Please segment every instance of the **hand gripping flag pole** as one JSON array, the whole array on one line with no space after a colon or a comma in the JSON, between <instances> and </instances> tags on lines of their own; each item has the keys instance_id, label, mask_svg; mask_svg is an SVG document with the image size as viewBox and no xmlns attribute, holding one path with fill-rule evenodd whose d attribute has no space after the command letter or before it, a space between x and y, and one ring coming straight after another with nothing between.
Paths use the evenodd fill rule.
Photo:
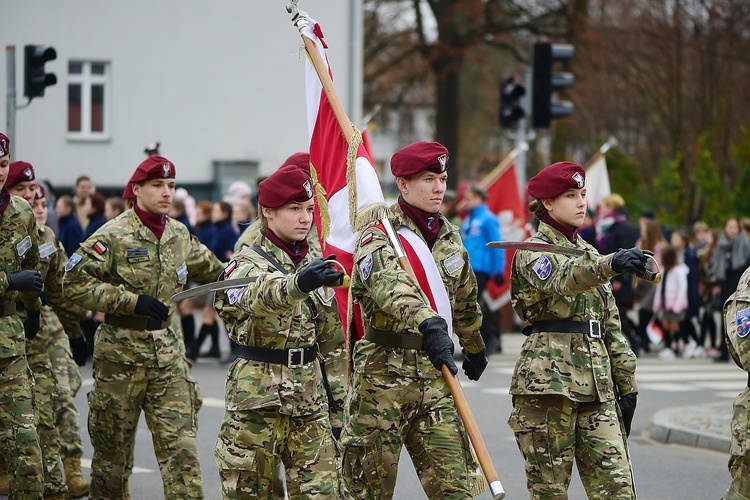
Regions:
<instances>
[{"instance_id":1,"label":"hand gripping flag pole","mask_svg":"<svg viewBox=\"0 0 750 500\"><path fill-rule=\"evenodd\" d=\"M444 365L441 371L446 381L475 451L479 462L494 499L501 499L505 497L505 493L489 453L480 432L462 387L456 376ZM308 27L307 14L297 8L297 0L293 0L287 11L293 15L292 22L300 31L307 54L319 78L326 96L335 115L337 121L345 138L350 144L359 134L349 119L337 95L330 75L314 41L301 33ZM414 278L413 271L399 240L387 216L380 219L398 256L401 267ZM351 226L357 226L356 213L350 215ZM356 212L357 208L349 206Z\"/></svg>"}]
</instances>

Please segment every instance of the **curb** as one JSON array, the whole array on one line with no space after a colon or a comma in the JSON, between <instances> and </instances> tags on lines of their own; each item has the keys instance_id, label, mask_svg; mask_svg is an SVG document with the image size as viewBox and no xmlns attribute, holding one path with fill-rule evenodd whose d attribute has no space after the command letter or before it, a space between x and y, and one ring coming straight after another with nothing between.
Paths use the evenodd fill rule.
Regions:
<instances>
[{"instance_id":1,"label":"curb","mask_svg":"<svg viewBox=\"0 0 750 500\"><path fill-rule=\"evenodd\" d=\"M650 436L653 440L668 444L677 444L702 448L725 453L729 453L731 441L730 429L731 411L728 411L727 403L714 403L705 405L676 407L661 410L654 414L650 432Z\"/></svg>"}]
</instances>

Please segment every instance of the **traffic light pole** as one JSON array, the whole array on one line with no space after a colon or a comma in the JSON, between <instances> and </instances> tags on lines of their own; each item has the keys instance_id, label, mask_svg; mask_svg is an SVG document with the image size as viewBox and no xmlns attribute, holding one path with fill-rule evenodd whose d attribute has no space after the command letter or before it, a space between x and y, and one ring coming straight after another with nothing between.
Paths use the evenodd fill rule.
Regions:
<instances>
[{"instance_id":1,"label":"traffic light pole","mask_svg":"<svg viewBox=\"0 0 750 500\"><path fill-rule=\"evenodd\" d=\"M12 144L15 140L16 114L16 79L15 70L16 66L15 61L15 45L6 45L6 72L7 76L6 97L6 128L5 133L10 139Z\"/></svg>"}]
</instances>

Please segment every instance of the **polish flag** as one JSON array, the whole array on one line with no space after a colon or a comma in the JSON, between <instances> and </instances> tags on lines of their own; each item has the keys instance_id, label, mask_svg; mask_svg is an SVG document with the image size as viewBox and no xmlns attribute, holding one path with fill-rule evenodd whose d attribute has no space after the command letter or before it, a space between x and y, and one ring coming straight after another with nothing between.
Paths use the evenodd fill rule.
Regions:
<instances>
[{"instance_id":1,"label":"polish flag","mask_svg":"<svg viewBox=\"0 0 750 500\"><path fill-rule=\"evenodd\" d=\"M354 248L361 229L368 223L377 219L377 214L385 214L387 209L379 180L370 155L362 142L357 148L353 165L354 169L349 176L347 159L349 146L341 130L315 69L308 58L306 65L306 95L311 164L315 172L319 186L323 188L327 206L323 206L317 198L315 221L325 256L335 252L338 261L342 263L347 273L351 275ZM354 342L364 335L359 307L354 305L350 318L348 307L348 289L335 289L336 296L343 325ZM325 51L327 47L319 24L308 16L308 26L300 33L314 42L331 78L333 77Z\"/></svg>"}]
</instances>

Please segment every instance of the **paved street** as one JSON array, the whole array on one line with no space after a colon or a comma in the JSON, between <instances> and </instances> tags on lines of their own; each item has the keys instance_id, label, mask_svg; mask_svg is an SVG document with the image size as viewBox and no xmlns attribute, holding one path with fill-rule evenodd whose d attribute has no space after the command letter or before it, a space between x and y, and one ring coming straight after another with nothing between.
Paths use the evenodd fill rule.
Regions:
<instances>
[{"instance_id":1,"label":"paved street","mask_svg":"<svg viewBox=\"0 0 750 500\"><path fill-rule=\"evenodd\" d=\"M640 359L638 373L640 392L630 445L639 498L656 500L677 498L688 499L720 498L730 478L726 468L727 454L714 451L656 442L649 437L649 426L654 413L665 408L706 403L730 405L745 383L746 375L731 363L714 363L709 360L675 360L667 363L652 355ZM506 423L511 404L508 388L517 353L523 338L521 334L506 334L503 339L505 353L492 356L488 368L481 380L475 383L463 380L463 386L504 487L508 498L528 498L522 461L511 432ZM218 475L213 458L213 448L223 412L223 386L226 367L213 360L202 359L195 365L194 374L203 389L204 405L200 415L199 448L202 462L206 499L220 499ZM162 499L161 482L149 432L142 417L137 435L134 473L129 484L134 499ZM395 498L425 498L408 457L403 455ZM91 365L84 368L84 387L77 398L85 430L86 414L85 394L91 387ZM570 499L586 498L579 479L575 476L570 487ZM86 459L90 459L92 451L85 432ZM479 498L490 499L490 494L486 493Z\"/></svg>"}]
</instances>

